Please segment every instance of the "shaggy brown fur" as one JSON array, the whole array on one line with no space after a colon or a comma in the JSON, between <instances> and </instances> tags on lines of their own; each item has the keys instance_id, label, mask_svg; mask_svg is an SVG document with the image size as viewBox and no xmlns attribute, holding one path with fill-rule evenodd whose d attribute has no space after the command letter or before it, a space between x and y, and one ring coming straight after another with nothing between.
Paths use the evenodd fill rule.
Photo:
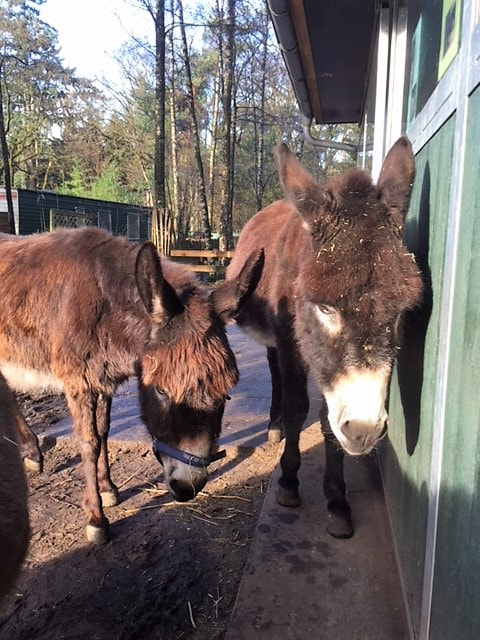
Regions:
<instances>
[{"instance_id":1,"label":"shaggy brown fur","mask_svg":"<svg viewBox=\"0 0 480 640\"><path fill-rule=\"evenodd\" d=\"M208 438L212 450L219 430L218 420L208 420L213 408L223 407L228 389L235 385L238 375L234 357L226 338L222 318L236 313L241 302L255 286L260 264L259 252L251 258L236 281L219 287L214 298L184 267L159 259L152 244L138 245L95 228L64 230L19 239L1 238L0 247L0 368L11 382L21 389L33 369L37 379L32 386L52 387L65 392L74 421L75 432L80 441L87 484L84 503L89 525L100 531L99 538L106 539L107 522L103 514L100 496L109 504L117 501L117 490L110 478L106 443L109 426L111 398L118 384L138 372L141 402L149 394L149 407L143 406L143 414L151 435L174 446L184 439ZM36 440L24 422L20 426L24 457L41 462ZM153 419L155 405L161 415L160 422ZM216 299L220 302L219 313L215 307Z\"/></svg>"},{"instance_id":2,"label":"shaggy brown fur","mask_svg":"<svg viewBox=\"0 0 480 640\"><path fill-rule=\"evenodd\" d=\"M29 526L27 500L27 485L17 442L16 423L18 415L18 407L14 396L8 387L4 379L0 374L0 559L0 600L11 587L27 551L29 536Z\"/></svg>"},{"instance_id":3,"label":"shaggy brown fur","mask_svg":"<svg viewBox=\"0 0 480 640\"><path fill-rule=\"evenodd\" d=\"M272 204L251 219L242 232L227 277L235 277L245 256L255 248L265 247L265 266L256 293L243 308L238 318L239 324L257 336L267 347L272 377L272 400L270 435L277 440L282 427L286 437L279 494L280 503L293 506L299 503L297 472L299 466L298 435L308 410L306 380L309 369L319 387L333 403L344 418L334 425L332 405L324 412L322 425L327 438L327 470L325 483L330 512L340 513L349 522L349 508L345 501L340 448L336 436L343 438L341 444L356 453L366 453L382 433L381 411L377 421L371 424L363 416L347 415L348 399L340 398L340 389L354 380L381 380L384 392L398 344L398 321L403 312L419 303L422 289L421 277L413 255L403 246L402 231L414 177L413 155L408 140L401 138L386 157L377 186L373 185L370 176L361 170L353 170L321 185L306 171L283 144L277 151L279 171L287 198Z\"/></svg>"}]
</instances>

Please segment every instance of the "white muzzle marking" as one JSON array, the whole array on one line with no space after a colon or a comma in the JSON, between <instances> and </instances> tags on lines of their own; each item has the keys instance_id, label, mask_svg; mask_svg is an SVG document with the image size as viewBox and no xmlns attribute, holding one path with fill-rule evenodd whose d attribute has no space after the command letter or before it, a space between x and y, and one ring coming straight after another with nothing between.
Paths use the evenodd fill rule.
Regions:
<instances>
[{"instance_id":1,"label":"white muzzle marking","mask_svg":"<svg viewBox=\"0 0 480 640\"><path fill-rule=\"evenodd\" d=\"M331 429L344 449L351 455L361 455L369 452L382 434L388 416L385 407L385 401L390 370L384 367L376 370L353 368L338 380L331 391L324 391L328 409L328 417Z\"/></svg>"}]
</instances>

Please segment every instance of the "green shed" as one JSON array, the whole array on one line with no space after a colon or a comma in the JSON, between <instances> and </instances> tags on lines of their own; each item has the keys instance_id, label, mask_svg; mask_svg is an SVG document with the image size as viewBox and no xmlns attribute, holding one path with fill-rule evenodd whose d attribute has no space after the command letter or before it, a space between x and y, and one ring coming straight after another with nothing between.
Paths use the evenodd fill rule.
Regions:
<instances>
[{"instance_id":1,"label":"green shed","mask_svg":"<svg viewBox=\"0 0 480 640\"><path fill-rule=\"evenodd\" d=\"M60 226L74 226L93 225L102 227L117 235L123 235L132 240L146 240L150 239L151 219L151 208L128 204L60 194L50 191L19 189L14 189L12 194L13 198L15 221L17 233L23 235L47 231ZM0 231L7 231L7 210L4 189L0 189Z\"/></svg>"},{"instance_id":2,"label":"green shed","mask_svg":"<svg viewBox=\"0 0 480 640\"><path fill-rule=\"evenodd\" d=\"M408 135L416 153L416 178L406 231L409 247L416 253L424 275L426 290L423 307L407 319L404 345L391 382L389 439L379 456L412 639L425 640L479 640L480 634L480 357L480 0L268 0L271 16L305 123L306 138L312 142L311 123L357 122L362 129L357 149L359 164L371 170L375 179L387 150L400 135Z\"/></svg>"}]
</instances>

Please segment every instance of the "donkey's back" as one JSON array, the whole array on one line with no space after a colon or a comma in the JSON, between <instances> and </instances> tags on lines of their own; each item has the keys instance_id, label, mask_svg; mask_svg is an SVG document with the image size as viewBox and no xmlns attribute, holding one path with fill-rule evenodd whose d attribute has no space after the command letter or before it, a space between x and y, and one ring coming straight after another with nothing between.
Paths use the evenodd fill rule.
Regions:
<instances>
[{"instance_id":1,"label":"donkey's back","mask_svg":"<svg viewBox=\"0 0 480 640\"><path fill-rule=\"evenodd\" d=\"M5 328L0 333L0 366L12 386L21 391L40 387L58 391L62 391L65 380L73 370L83 369L91 386L98 387L98 391L110 391L114 379L120 380L130 374L131 365L127 368L119 363L121 358L112 353L109 359L116 362L109 372L96 371L96 359L101 367L106 359L102 349L102 343L110 342L115 333L122 333L124 327L138 312L133 297L134 281L135 248L122 238L114 237L100 229L88 228L81 230L61 230L48 234L19 238L4 235L0 237L0 324ZM115 322L122 315L123 322ZM102 389L102 383L107 385L108 389Z\"/></svg>"}]
</instances>

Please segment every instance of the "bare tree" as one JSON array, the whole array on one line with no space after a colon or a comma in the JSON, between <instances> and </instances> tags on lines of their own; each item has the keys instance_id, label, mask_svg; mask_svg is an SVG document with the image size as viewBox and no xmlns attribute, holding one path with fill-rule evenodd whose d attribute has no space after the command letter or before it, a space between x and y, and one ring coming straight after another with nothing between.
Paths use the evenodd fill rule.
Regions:
<instances>
[{"instance_id":1,"label":"bare tree","mask_svg":"<svg viewBox=\"0 0 480 640\"><path fill-rule=\"evenodd\" d=\"M256 151L256 168L255 191L257 207L259 211L263 206L263 196L265 179L264 178L264 152L265 130L265 105L266 83L266 68L268 40L268 18L266 4L264 10L261 16L261 62L259 78L260 79L259 96L258 132Z\"/></svg>"},{"instance_id":2,"label":"bare tree","mask_svg":"<svg viewBox=\"0 0 480 640\"><path fill-rule=\"evenodd\" d=\"M233 199L234 148L232 137L232 103L235 61L235 0L228 0L228 9L227 20L224 24L225 29L224 66L224 87L222 96L223 118L223 125L221 147L222 164L224 169L219 234L219 248L223 250L233 248L233 226L232 221Z\"/></svg>"},{"instance_id":3,"label":"bare tree","mask_svg":"<svg viewBox=\"0 0 480 640\"><path fill-rule=\"evenodd\" d=\"M172 22L169 34L170 64L171 64L169 95L170 127L170 141L171 161L172 181L171 216L174 223L174 234L177 240L181 239L182 235L182 227L180 219L179 202L178 158L177 143L177 125L176 121L177 117L176 110L175 93L176 89L175 74L175 51L173 33L174 35L175 15L175 9L174 4L175 0L171 0L171 10Z\"/></svg>"},{"instance_id":4,"label":"bare tree","mask_svg":"<svg viewBox=\"0 0 480 640\"><path fill-rule=\"evenodd\" d=\"M0 58L0 142L3 164L3 169L7 204L8 228L9 233L15 234L15 226L12 193L12 185L10 169L10 163L7 138L3 105L3 82L4 58Z\"/></svg>"},{"instance_id":5,"label":"bare tree","mask_svg":"<svg viewBox=\"0 0 480 640\"><path fill-rule=\"evenodd\" d=\"M204 238L207 248L211 248L211 227L208 212L208 207L205 181L201 149L198 123L195 104L195 100L191 68L185 26L182 0L178 0L178 8L184 60L187 86L187 98L192 124L194 149L197 168L198 184L198 194L200 209L200 216Z\"/></svg>"},{"instance_id":6,"label":"bare tree","mask_svg":"<svg viewBox=\"0 0 480 640\"><path fill-rule=\"evenodd\" d=\"M222 62L221 54L219 56L214 80L213 95L213 104L212 115L210 152L209 167L210 206L210 214L213 228L214 212L215 186L215 166L217 146L218 125L219 115L220 89L220 81Z\"/></svg>"}]
</instances>

